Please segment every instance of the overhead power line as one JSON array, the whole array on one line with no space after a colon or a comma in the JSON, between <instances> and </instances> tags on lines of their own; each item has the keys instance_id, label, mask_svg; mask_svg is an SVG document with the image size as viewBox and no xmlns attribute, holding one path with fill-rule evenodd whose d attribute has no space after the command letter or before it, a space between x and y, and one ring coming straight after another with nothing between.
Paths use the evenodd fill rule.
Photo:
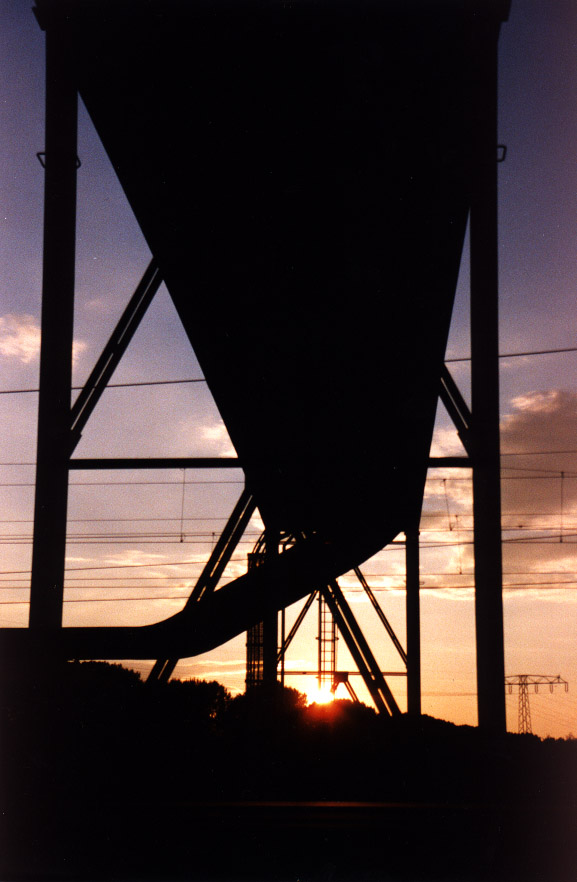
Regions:
<instances>
[{"instance_id":1,"label":"overhead power line","mask_svg":"<svg viewBox=\"0 0 577 882\"><path fill-rule=\"evenodd\" d=\"M182 487L182 480L145 480L113 481L107 480L105 481L80 481L70 482L70 487L80 486L84 487L119 486L153 486L157 485ZM502 481L514 481L559 480L561 475L560 470L550 470L551 474L541 475L502 475ZM186 479L186 485L243 484L242 480L213 479L207 480L192 480ZM21 481L19 482L0 482L0 487L9 488L35 488L35 481ZM472 477L449 476L444 478L429 477L428 481L445 482L472 482ZM577 472L570 472L564 471L563 478L572 480L577 479ZM542 468L538 471L547 471Z\"/></svg>"},{"instance_id":2,"label":"overhead power line","mask_svg":"<svg viewBox=\"0 0 577 882\"><path fill-rule=\"evenodd\" d=\"M149 595L145 596L137 595L122 597L104 597L64 598L63 603L102 603L164 601L187 601L188 595L183 593L178 595ZM472 584L454 586L441 585L431 586L421 586L421 591L465 590L472 591L476 587ZM504 586L504 590L509 592L542 589L560 590L558 585L540 586L531 585L523 586ZM404 585L384 587L373 586L372 591L377 592L405 591ZM0 600L0 605L29 605L29 600ZM358 588L353 589L343 586L343 590L348 594L362 594L363 590ZM79 590L90 586L67 587L67 591ZM577 585L565 586L561 590L577 590ZM96 590L106 590L106 586L94 586ZM17 590L23 586L7 587L7 590ZM157 586L143 586L151 590ZM185 590L190 592L192 586L188 586ZM126 586L116 586L117 589Z\"/></svg>"},{"instance_id":3,"label":"overhead power line","mask_svg":"<svg viewBox=\"0 0 577 882\"><path fill-rule=\"evenodd\" d=\"M559 348L539 350L535 350L507 353L502 353L497 356L501 359L521 357L568 353L577 352L577 347L568 347L564 348ZM470 355L466 357L445 358L445 363L469 362L471 359Z\"/></svg>"},{"instance_id":4,"label":"overhead power line","mask_svg":"<svg viewBox=\"0 0 577 882\"><path fill-rule=\"evenodd\" d=\"M215 540L216 532L185 530L175 530L169 531L92 533L88 532L67 533L67 543L86 543L91 544L129 542L138 544L174 542L192 544L204 544ZM562 531L564 537L572 534L563 531L569 529L576 530L577 526L571 520L563 525L555 524L551 526L537 523L518 524L502 527L502 533L525 533L546 534L523 538L544 539L557 538ZM469 534L474 532L474 527L469 527L457 522L449 529L442 527L420 528L420 534L437 536L448 535ZM21 544L31 544L33 540L32 533L0 533L0 545ZM252 544L261 533L253 530L245 533L245 538L239 540L239 544ZM457 519L457 514L450 517Z\"/></svg>"},{"instance_id":5,"label":"overhead power line","mask_svg":"<svg viewBox=\"0 0 577 882\"><path fill-rule=\"evenodd\" d=\"M161 596L139 597L129 597L119 598L115 597L103 598L64 598L63 603L100 603L123 602L148 601L165 601L178 600L184 602L187 600L187 596L183 595L177 596ZM0 605L21 605L28 604L29 600L0 600Z\"/></svg>"},{"instance_id":6,"label":"overhead power line","mask_svg":"<svg viewBox=\"0 0 577 882\"><path fill-rule=\"evenodd\" d=\"M122 383L113 383L107 384L106 389L119 388L128 388L173 385L201 383L206 383L205 378L190 378L186 379L149 381ZM28 394L39 393L39 388L22 388L18 389L12 389L0 390L0 395L23 394ZM71 391L82 391L83 386L72 386Z\"/></svg>"},{"instance_id":7,"label":"overhead power line","mask_svg":"<svg viewBox=\"0 0 577 882\"><path fill-rule=\"evenodd\" d=\"M530 576L547 579L547 583L511 583L514 588L516 584L526 584L536 588L545 587L550 584L560 585L577 583L577 577L573 577L569 571L561 570L535 573L535 571L524 570L524 571L503 572L504 578L511 578L521 576ZM75 582L122 581L136 581L140 583L153 579L167 581L194 578L190 575L167 575L111 576L73 576ZM466 574L456 572L420 572L420 578L462 578ZM396 578L402 578L401 574L386 572L365 573L366 578L376 579L383 578L391 579ZM7 581L14 582L28 581L26 577L20 578L0 579L0 586L4 588L11 587L2 583ZM551 576L570 576L569 581L557 582L552 582ZM244 555L231 557L231 562L239 563L247 561ZM97 587L92 585L82 586L78 585L72 586L67 582L65 587L86 588ZM199 573L202 568L202 561L196 561ZM159 565L153 563L136 566L149 566L154 568ZM29 578L30 570L17 572L26 573ZM24 586L11 586L18 589L28 587ZM1 577L10 573L0 573Z\"/></svg>"},{"instance_id":8,"label":"overhead power line","mask_svg":"<svg viewBox=\"0 0 577 882\"><path fill-rule=\"evenodd\" d=\"M151 381L107 384L106 388L128 388L152 386L185 384L198 383L206 383L205 378L188 378L184 379ZM500 359L568 353L577 352L577 347L566 347L564 348L558 348L539 350L533 350L498 354ZM21 394L31 394L40 392L38 388L23 388L19 389L14 389L0 390L0 395ZM467 362L471 360L470 356L448 358L444 360L447 363L454 363ZM81 386L73 386L71 391L80 391L85 387Z\"/></svg>"},{"instance_id":9,"label":"overhead power line","mask_svg":"<svg viewBox=\"0 0 577 882\"><path fill-rule=\"evenodd\" d=\"M501 457L510 456L528 456L566 454L577 454L577 449L560 449L562 450L519 451L501 452Z\"/></svg>"}]
</instances>

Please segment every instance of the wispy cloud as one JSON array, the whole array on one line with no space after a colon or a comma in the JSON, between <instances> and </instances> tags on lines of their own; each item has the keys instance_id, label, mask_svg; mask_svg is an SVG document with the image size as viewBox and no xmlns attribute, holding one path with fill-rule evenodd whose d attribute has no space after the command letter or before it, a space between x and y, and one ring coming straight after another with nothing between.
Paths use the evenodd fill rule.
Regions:
<instances>
[{"instance_id":1,"label":"wispy cloud","mask_svg":"<svg viewBox=\"0 0 577 882\"><path fill-rule=\"evenodd\" d=\"M41 334L39 326L33 316L28 314L7 314L0 317L0 352L4 357L16 359L27 365L39 356Z\"/></svg>"},{"instance_id":2,"label":"wispy cloud","mask_svg":"<svg viewBox=\"0 0 577 882\"><path fill-rule=\"evenodd\" d=\"M566 589L575 570L575 552L574 537L577 530L577 476L571 451L577 449L577 392L557 388L524 393L513 399L501 422L503 545L505 584L508 600L527 597L526 589L531 589L531 599L552 603L577 602L577 592ZM472 579L473 563L471 493L470 474L436 470L428 483L421 530L422 549L427 568L437 575L427 578L423 586L436 588L430 595L439 598L467 599L471 592L452 589L452 573L463 573L463 585ZM439 548L426 549L438 542Z\"/></svg>"},{"instance_id":3,"label":"wispy cloud","mask_svg":"<svg viewBox=\"0 0 577 882\"><path fill-rule=\"evenodd\" d=\"M235 451L223 422L216 424L203 426L201 431L203 439L213 445L218 451L218 455L235 456Z\"/></svg>"},{"instance_id":4,"label":"wispy cloud","mask_svg":"<svg viewBox=\"0 0 577 882\"><path fill-rule=\"evenodd\" d=\"M464 456L465 452L464 448L454 428L450 427L446 428L442 427L437 427L435 431L431 448L431 456L447 456L451 455Z\"/></svg>"},{"instance_id":5,"label":"wispy cloud","mask_svg":"<svg viewBox=\"0 0 577 882\"><path fill-rule=\"evenodd\" d=\"M561 499L565 513L577 512L577 481L571 468L571 461L561 452L577 448L577 393L560 389L533 391L512 400L513 411L504 417L501 429L502 453L515 454L504 457L503 464L506 478L503 483L503 510L505 514L514 512L561 515Z\"/></svg>"},{"instance_id":6,"label":"wispy cloud","mask_svg":"<svg viewBox=\"0 0 577 882\"><path fill-rule=\"evenodd\" d=\"M89 314L100 316L107 316L112 310L109 300L103 297L94 297L86 302L84 307Z\"/></svg>"},{"instance_id":7,"label":"wispy cloud","mask_svg":"<svg viewBox=\"0 0 577 882\"><path fill-rule=\"evenodd\" d=\"M21 314L9 313L0 317L0 354L7 358L16 360L28 365L39 357L41 340L41 329L35 317L29 314ZM81 340L75 340L73 347L73 356L74 362L88 348L86 343Z\"/></svg>"},{"instance_id":8,"label":"wispy cloud","mask_svg":"<svg viewBox=\"0 0 577 882\"><path fill-rule=\"evenodd\" d=\"M193 666L204 667L233 667L238 668L243 671L246 665L246 658L241 658L239 659L222 660L214 659L207 659L195 660Z\"/></svg>"},{"instance_id":9,"label":"wispy cloud","mask_svg":"<svg viewBox=\"0 0 577 882\"><path fill-rule=\"evenodd\" d=\"M577 425L577 393L562 389L551 389L544 391L532 391L512 399L512 412L504 417L502 425L503 450L513 447L529 452L535 449L535 435L540 440L547 439L549 449L558 445L552 443L552 435L557 442L560 438L565 442L574 439Z\"/></svg>"},{"instance_id":10,"label":"wispy cloud","mask_svg":"<svg viewBox=\"0 0 577 882\"><path fill-rule=\"evenodd\" d=\"M527 516L560 514L562 496L565 515L577 512L577 478L573 467L574 458L563 452L577 449L577 393L561 389L552 389L544 391L530 391L511 400L509 413L503 416L501 423L501 441L503 476L503 513L508 519L505 524L513 526L511 517L523 514L522 524L527 527ZM456 518L464 516L471 510L471 472L446 469L431 470L425 493L427 518L426 525L430 531L435 525L446 526L448 521L456 528ZM452 432L442 430L439 434L436 452L454 452Z\"/></svg>"}]
</instances>

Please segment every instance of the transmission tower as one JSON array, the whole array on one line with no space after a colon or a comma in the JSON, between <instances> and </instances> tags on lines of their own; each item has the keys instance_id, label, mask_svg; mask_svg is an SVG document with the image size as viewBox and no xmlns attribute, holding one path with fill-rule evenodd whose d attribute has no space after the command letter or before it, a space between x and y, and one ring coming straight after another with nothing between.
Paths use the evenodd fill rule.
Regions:
<instances>
[{"instance_id":1,"label":"transmission tower","mask_svg":"<svg viewBox=\"0 0 577 882\"><path fill-rule=\"evenodd\" d=\"M568 682L559 676L543 675L520 674L505 677L505 684L510 694L512 694L514 685L518 687L519 700L518 709L518 731L522 734L532 734L532 728L529 698L529 687L533 686L536 693L539 691L539 685L547 685L552 694L555 686L563 684L567 693L568 689Z\"/></svg>"}]
</instances>

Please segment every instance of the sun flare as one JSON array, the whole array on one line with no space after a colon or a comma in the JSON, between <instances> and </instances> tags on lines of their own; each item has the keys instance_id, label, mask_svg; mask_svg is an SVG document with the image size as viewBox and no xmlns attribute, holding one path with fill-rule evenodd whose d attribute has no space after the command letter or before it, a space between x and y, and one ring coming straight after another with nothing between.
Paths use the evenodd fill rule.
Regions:
<instances>
[{"instance_id":1,"label":"sun flare","mask_svg":"<svg viewBox=\"0 0 577 882\"><path fill-rule=\"evenodd\" d=\"M306 695L308 704L327 704L334 701L334 695L329 684L321 686L316 685L307 690Z\"/></svg>"}]
</instances>

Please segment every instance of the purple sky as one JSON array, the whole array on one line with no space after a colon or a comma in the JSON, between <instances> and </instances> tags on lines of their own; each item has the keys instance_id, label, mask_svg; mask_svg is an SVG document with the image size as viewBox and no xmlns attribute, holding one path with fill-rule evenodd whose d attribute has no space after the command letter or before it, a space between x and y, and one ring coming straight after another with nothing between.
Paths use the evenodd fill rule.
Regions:
<instances>
[{"instance_id":1,"label":"purple sky","mask_svg":"<svg viewBox=\"0 0 577 882\"><path fill-rule=\"evenodd\" d=\"M499 166L500 198L501 351L505 353L576 346L577 214L577 3L573 0L513 0L509 22L503 25L500 44L500 142L508 146L506 162ZM505 535L505 586L523 585L505 593L506 673L562 674L577 690L577 588L574 547L577 536L577 453L550 453L577 449L577 352L501 360L503 453L503 499ZM75 602L82 598L185 597L240 490L243 473L185 474L184 523L182 472L72 474L71 508L65 623L142 623L156 620L181 607L183 600ZM38 375L43 173L35 154L43 148L43 37L26 0L4 0L0 7L0 64L2 88L0 107L0 224L0 389L37 388ZM422 621L424 711L459 722L476 722L471 528L468 472L431 473L422 527L423 586ZM75 382L84 381L149 260L148 250L99 141L81 109ZM232 451L217 411L203 384L107 391L86 430L77 455L216 455ZM36 394L0 395L0 464L0 480L1 515L0 624L25 625L27 616L27 599L34 470L35 444ZM116 383L203 376L164 289L152 306L114 378ZM364 567L390 620L404 642L403 553L391 547ZM239 638L207 656L181 663L180 675L215 677L235 691L244 688L244 638ZM531 696L534 731L541 735L577 733L577 699L560 692ZM385 670L401 667L351 578L341 580ZM468 272L464 261L448 354L456 357L468 354L467 297ZM316 648L312 618L294 645L286 666L314 668ZM447 419L440 411L435 449L459 452L458 443ZM227 578L240 571L260 526L255 522ZM464 392L468 390L467 363L450 365ZM516 727L516 695L508 699L509 727ZM396 678L391 685L404 707L404 682ZM100 479L124 483L116 487L84 486ZM365 426L379 427L380 414L365 414ZM522 541L540 535L551 537L551 544ZM351 664L340 642L340 668ZM143 486L140 480L169 482ZM305 681L288 681L304 689Z\"/></svg>"}]
</instances>

